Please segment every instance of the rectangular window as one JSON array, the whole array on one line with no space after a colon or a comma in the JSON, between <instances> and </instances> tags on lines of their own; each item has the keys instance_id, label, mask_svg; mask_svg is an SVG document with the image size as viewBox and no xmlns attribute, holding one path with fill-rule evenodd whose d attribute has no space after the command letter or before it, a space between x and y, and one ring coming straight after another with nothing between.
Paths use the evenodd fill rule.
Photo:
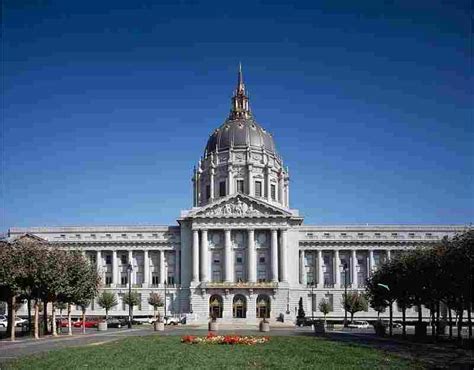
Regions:
<instances>
[{"instance_id":1,"label":"rectangular window","mask_svg":"<svg viewBox=\"0 0 474 370\"><path fill-rule=\"evenodd\" d=\"M274 201L276 201L276 186L273 184L271 184L271 199Z\"/></svg>"},{"instance_id":2,"label":"rectangular window","mask_svg":"<svg viewBox=\"0 0 474 370\"><path fill-rule=\"evenodd\" d=\"M79 234L77 234L75 235L77 239L80 239L81 237L81 235Z\"/></svg>"},{"instance_id":3,"label":"rectangular window","mask_svg":"<svg viewBox=\"0 0 474 370\"><path fill-rule=\"evenodd\" d=\"M94 239L96 238L96 234L90 234L90 236L93 240Z\"/></svg>"},{"instance_id":4,"label":"rectangular window","mask_svg":"<svg viewBox=\"0 0 474 370\"><path fill-rule=\"evenodd\" d=\"M106 275L105 279L105 283L108 287L109 286L112 284L112 276L108 275Z\"/></svg>"},{"instance_id":5,"label":"rectangular window","mask_svg":"<svg viewBox=\"0 0 474 370\"><path fill-rule=\"evenodd\" d=\"M255 196L257 197L261 197L262 195L262 182L260 181L256 181L255 184Z\"/></svg>"},{"instance_id":6,"label":"rectangular window","mask_svg":"<svg viewBox=\"0 0 474 370\"><path fill-rule=\"evenodd\" d=\"M128 278L127 274L122 274L121 277L121 285L127 285L128 283Z\"/></svg>"},{"instance_id":7,"label":"rectangular window","mask_svg":"<svg viewBox=\"0 0 474 370\"><path fill-rule=\"evenodd\" d=\"M112 255L106 255L105 257L106 263L107 265L111 265L112 263Z\"/></svg>"},{"instance_id":8,"label":"rectangular window","mask_svg":"<svg viewBox=\"0 0 474 370\"><path fill-rule=\"evenodd\" d=\"M127 238L127 234L121 234L122 239L123 238Z\"/></svg>"},{"instance_id":9,"label":"rectangular window","mask_svg":"<svg viewBox=\"0 0 474 370\"><path fill-rule=\"evenodd\" d=\"M120 256L121 264L124 265L128 264L128 259L126 254L123 254Z\"/></svg>"},{"instance_id":10,"label":"rectangular window","mask_svg":"<svg viewBox=\"0 0 474 370\"><path fill-rule=\"evenodd\" d=\"M240 193L244 193L244 180L237 180L237 192Z\"/></svg>"},{"instance_id":11,"label":"rectangular window","mask_svg":"<svg viewBox=\"0 0 474 370\"><path fill-rule=\"evenodd\" d=\"M237 258L236 256L236 261L238 264L242 264L243 262L242 256L238 256Z\"/></svg>"},{"instance_id":12,"label":"rectangular window","mask_svg":"<svg viewBox=\"0 0 474 370\"><path fill-rule=\"evenodd\" d=\"M152 275L152 285L158 285L159 283L159 276L157 272L153 272Z\"/></svg>"},{"instance_id":13,"label":"rectangular window","mask_svg":"<svg viewBox=\"0 0 474 370\"><path fill-rule=\"evenodd\" d=\"M110 239L111 238L111 234L106 234L106 237Z\"/></svg>"},{"instance_id":14,"label":"rectangular window","mask_svg":"<svg viewBox=\"0 0 474 370\"><path fill-rule=\"evenodd\" d=\"M137 234L137 238L143 239L141 238L143 238L143 234Z\"/></svg>"},{"instance_id":15,"label":"rectangular window","mask_svg":"<svg viewBox=\"0 0 474 370\"><path fill-rule=\"evenodd\" d=\"M264 256L260 256L259 258L259 262L261 263L265 263L265 257Z\"/></svg>"},{"instance_id":16,"label":"rectangular window","mask_svg":"<svg viewBox=\"0 0 474 370\"><path fill-rule=\"evenodd\" d=\"M174 276L169 274L168 277L167 283L170 285L176 284L175 283L175 281Z\"/></svg>"},{"instance_id":17,"label":"rectangular window","mask_svg":"<svg viewBox=\"0 0 474 370\"><path fill-rule=\"evenodd\" d=\"M211 190L210 185L206 185L206 199L210 199L211 195Z\"/></svg>"},{"instance_id":18,"label":"rectangular window","mask_svg":"<svg viewBox=\"0 0 474 370\"><path fill-rule=\"evenodd\" d=\"M219 183L219 195L220 197L224 197L226 194L226 183L227 182L223 181Z\"/></svg>"}]
</instances>

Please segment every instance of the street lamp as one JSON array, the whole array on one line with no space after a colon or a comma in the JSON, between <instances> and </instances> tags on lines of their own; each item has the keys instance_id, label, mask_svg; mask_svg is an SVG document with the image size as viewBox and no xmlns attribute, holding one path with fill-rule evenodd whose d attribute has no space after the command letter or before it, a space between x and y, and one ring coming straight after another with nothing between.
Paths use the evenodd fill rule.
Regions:
<instances>
[{"instance_id":1,"label":"street lamp","mask_svg":"<svg viewBox=\"0 0 474 370\"><path fill-rule=\"evenodd\" d=\"M315 301L314 296L314 287L315 283L314 282L314 278L313 281L311 283L311 301L312 313L311 318L313 321L314 317L314 310L315 312L314 305Z\"/></svg>"},{"instance_id":2,"label":"street lamp","mask_svg":"<svg viewBox=\"0 0 474 370\"><path fill-rule=\"evenodd\" d=\"M131 263L129 263L127 267L128 277L129 295L129 313L128 328L131 329L132 327L132 314L131 295L131 274L133 269Z\"/></svg>"},{"instance_id":3,"label":"street lamp","mask_svg":"<svg viewBox=\"0 0 474 370\"><path fill-rule=\"evenodd\" d=\"M167 285L165 281L164 288L164 315L166 318L167 314Z\"/></svg>"},{"instance_id":4,"label":"street lamp","mask_svg":"<svg viewBox=\"0 0 474 370\"><path fill-rule=\"evenodd\" d=\"M347 280L347 273L348 267L347 263L344 263L343 265L344 277L344 327L347 327L347 285L348 285Z\"/></svg>"}]
</instances>

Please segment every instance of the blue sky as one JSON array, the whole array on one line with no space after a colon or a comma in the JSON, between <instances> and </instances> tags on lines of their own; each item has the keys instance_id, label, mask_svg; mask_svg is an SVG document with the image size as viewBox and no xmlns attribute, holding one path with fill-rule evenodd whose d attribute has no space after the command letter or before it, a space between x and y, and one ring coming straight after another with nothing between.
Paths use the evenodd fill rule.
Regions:
<instances>
[{"instance_id":1,"label":"blue sky","mask_svg":"<svg viewBox=\"0 0 474 370\"><path fill-rule=\"evenodd\" d=\"M202 154L209 134L227 118L238 62L242 61L252 108L259 123L274 134L278 150L291 171L291 207L299 209L308 224L363 223L470 223L474 217L473 184L473 122L469 2L392 1L378 2L299 1L293 4L287 2L107 1L8 1L3 2L2 191L1 231L14 226L125 224L174 224L180 210L192 206L191 182L192 168Z\"/></svg>"}]
</instances>

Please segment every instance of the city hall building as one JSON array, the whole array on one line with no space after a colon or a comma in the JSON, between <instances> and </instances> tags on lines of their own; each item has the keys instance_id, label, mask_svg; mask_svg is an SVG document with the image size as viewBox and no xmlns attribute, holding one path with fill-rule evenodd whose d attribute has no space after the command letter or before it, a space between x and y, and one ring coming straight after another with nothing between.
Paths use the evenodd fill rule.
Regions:
<instances>
[{"instance_id":1,"label":"city hall building","mask_svg":"<svg viewBox=\"0 0 474 370\"><path fill-rule=\"evenodd\" d=\"M240 70L229 116L209 137L202 157L194 168L192 208L182 211L175 226L107 226L10 228L9 238L14 239L27 234L73 249L80 249L97 267L102 277L102 289L117 292L119 304L110 313L124 317L129 312L122 299L130 284L141 296L141 305L134 310L134 315L151 315L154 311L147 301L151 292L158 292L165 298L167 314L187 315L189 321L206 322L212 313L222 321L254 323L260 318L295 320L300 297L307 315L322 316L317 307L323 298L331 303L332 311L327 318L343 319L344 312L341 302L345 289L364 291L366 278L383 262L406 250L437 243L446 235L451 237L465 229L459 225L349 225L317 226L305 225L298 211L290 207L290 182L289 172L277 150L272 134L256 122L250 108ZM89 315L104 315L105 311L93 300L88 309ZM367 312L357 313L358 318L376 318L376 312L369 308ZM407 316L417 316L415 309L408 309ZM130 263L133 269L129 281L127 267ZM395 307L394 316L402 314Z\"/></svg>"}]
</instances>

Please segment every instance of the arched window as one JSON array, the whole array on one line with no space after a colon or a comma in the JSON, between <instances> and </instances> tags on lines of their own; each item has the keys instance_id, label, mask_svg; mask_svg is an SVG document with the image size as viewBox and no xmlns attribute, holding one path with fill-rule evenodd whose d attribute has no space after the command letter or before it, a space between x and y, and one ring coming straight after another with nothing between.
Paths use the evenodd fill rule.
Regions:
<instances>
[{"instance_id":1,"label":"arched window","mask_svg":"<svg viewBox=\"0 0 474 370\"><path fill-rule=\"evenodd\" d=\"M212 295L209 300L209 313L210 317L221 318L222 318L223 306L223 300L221 296L219 295Z\"/></svg>"},{"instance_id":2,"label":"arched window","mask_svg":"<svg viewBox=\"0 0 474 370\"><path fill-rule=\"evenodd\" d=\"M246 298L242 295L239 294L234 296L233 301L233 317L236 318L246 318L247 304Z\"/></svg>"},{"instance_id":3,"label":"arched window","mask_svg":"<svg viewBox=\"0 0 474 370\"><path fill-rule=\"evenodd\" d=\"M261 294L262 295L258 295L256 303L256 312L257 318L269 318L270 316L270 310L271 310L269 297L267 295Z\"/></svg>"}]
</instances>

